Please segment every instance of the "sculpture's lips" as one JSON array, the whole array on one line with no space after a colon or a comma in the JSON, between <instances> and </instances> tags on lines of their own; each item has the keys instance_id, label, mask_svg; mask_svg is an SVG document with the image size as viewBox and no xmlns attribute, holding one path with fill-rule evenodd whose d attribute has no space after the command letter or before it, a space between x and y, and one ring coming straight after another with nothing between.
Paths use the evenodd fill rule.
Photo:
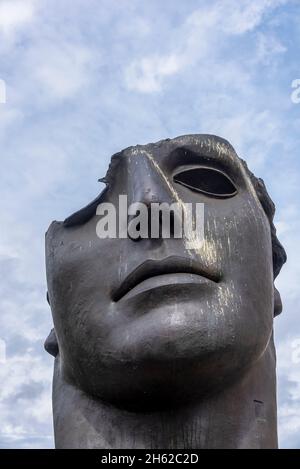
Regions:
<instances>
[{"instance_id":1,"label":"sculpture's lips","mask_svg":"<svg viewBox=\"0 0 300 469\"><path fill-rule=\"evenodd\" d=\"M161 285L169 285L182 283L186 284L191 283L201 283L208 280L216 283L220 281L221 277L220 273L199 265L198 263L191 259L175 256L171 256L160 261L152 260L147 260L130 273L123 281L118 289L113 293L112 298L114 301L118 301L126 295L133 289L144 282L144 287L139 290L147 290L158 287ZM145 282L149 279L153 279L153 281Z\"/></svg>"}]
</instances>

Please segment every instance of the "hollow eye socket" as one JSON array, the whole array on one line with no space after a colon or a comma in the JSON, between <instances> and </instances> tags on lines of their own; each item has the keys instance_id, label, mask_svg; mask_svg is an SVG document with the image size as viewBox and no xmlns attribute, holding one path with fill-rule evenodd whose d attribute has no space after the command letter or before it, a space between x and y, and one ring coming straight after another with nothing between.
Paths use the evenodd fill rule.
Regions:
<instances>
[{"instance_id":1,"label":"hollow eye socket","mask_svg":"<svg viewBox=\"0 0 300 469\"><path fill-rule=\"evenodd\" d=\"M237 194L237 190L232 181L222 172L216 169L201 167L203 168L195 168L186 170L174 175L173 179L177 183L189 188L194 191L199 192L212 197L221 198L227 198L232 197Z\"/></svg>"}]
</instances>

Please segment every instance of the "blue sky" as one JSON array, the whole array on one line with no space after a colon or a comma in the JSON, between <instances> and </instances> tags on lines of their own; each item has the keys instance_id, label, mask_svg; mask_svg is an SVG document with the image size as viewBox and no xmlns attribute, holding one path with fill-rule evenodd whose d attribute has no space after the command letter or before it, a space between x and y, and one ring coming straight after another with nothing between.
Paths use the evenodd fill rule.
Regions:
<instances>
[{"instance_id":1,"label":"blue sky","mask_svg":"<svg viewBox=\"0 0 300 469\"><path fill-rule=\"evenodd\" d=\"M0 0L0 79L6 84L6 103L0 104L0 154L1 164L0 207L1 226L0 239L0 339L6 346L6 361L0 358L0 447L53 447L51 405L52 358L43 351L43 342L51 327L51 315L45 299L46 289L44 262L44 233L53 219L61 220L91 200L102 189L97 179L104 175L111 154L125 147L188 133L213 133L228 139L257 175L263 178L277 207L276 226L289 258L276 283L282 295L285 310L275 321L278 367L278 408L280 447L300 447L300 335L299 306L300 250L299 183L300 105L291 101L291 82L300 77L300 4L295 0L163 0Z\"/></svg>"}]
</instances>

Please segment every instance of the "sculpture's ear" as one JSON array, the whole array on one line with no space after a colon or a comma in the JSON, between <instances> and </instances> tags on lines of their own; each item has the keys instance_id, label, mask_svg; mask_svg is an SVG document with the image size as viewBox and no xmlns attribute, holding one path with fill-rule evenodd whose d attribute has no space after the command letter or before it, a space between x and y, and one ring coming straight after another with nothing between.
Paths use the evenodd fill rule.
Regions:
<instances>
[{"instance_id":1,"label":"sculpture's ear","mask_svg":"<svg viewBox=\"0 0 300 469\"><path fill-rule=\"evenodd\" d=\"M58 343L56 335L54 328L52 328L48 336L45 341L44 346L45 350L50 354L55 357L58 355L59 351ZM47 291L47 301L50 306L50 304L49 295Z\"/></svg>"},{"instance_id":2,"label":"sculpture's ear","mask_svg":"<svg viewBox=\"0 0 300 469\"><path fill-rule=\"evenodd\" d=\"M47 352L51 355L55 357L58 355L59 351L58 343L56 335L54 328L52 329L51 329L50 333L47 338L44 344L44 347Z\"/></svg>"},{"instance_id":3,"label":"sculpture's ear","mask_svg":"<svg viewBox=\"0 0 300 469\"><path fill-rule=\"evenodd\" d=\"M279 292L274 285L274 317L278 315L282 312L282 304L281 297Z\"/></svg>"}]
</instances>

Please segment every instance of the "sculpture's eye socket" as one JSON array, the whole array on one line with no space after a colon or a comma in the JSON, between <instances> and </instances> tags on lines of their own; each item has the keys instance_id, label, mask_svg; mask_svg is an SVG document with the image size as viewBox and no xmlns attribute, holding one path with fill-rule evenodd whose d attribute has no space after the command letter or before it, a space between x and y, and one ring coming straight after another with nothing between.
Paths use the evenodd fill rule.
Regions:
<instances>
[{"instance_id":1,"label":"sculpture's eye socket","mask_svg":"<svg viewBox=\"0 0 300 469\"><path fill-rule=\"evenodd\" d=\"M219 170L205 167L198 167L182 171L173 177L175 182L189 188L194 191L199 192L212 197L223 198L227 198L232 197L237 194L237 190L230 178Z\"/></svg>"}]
</instances>

